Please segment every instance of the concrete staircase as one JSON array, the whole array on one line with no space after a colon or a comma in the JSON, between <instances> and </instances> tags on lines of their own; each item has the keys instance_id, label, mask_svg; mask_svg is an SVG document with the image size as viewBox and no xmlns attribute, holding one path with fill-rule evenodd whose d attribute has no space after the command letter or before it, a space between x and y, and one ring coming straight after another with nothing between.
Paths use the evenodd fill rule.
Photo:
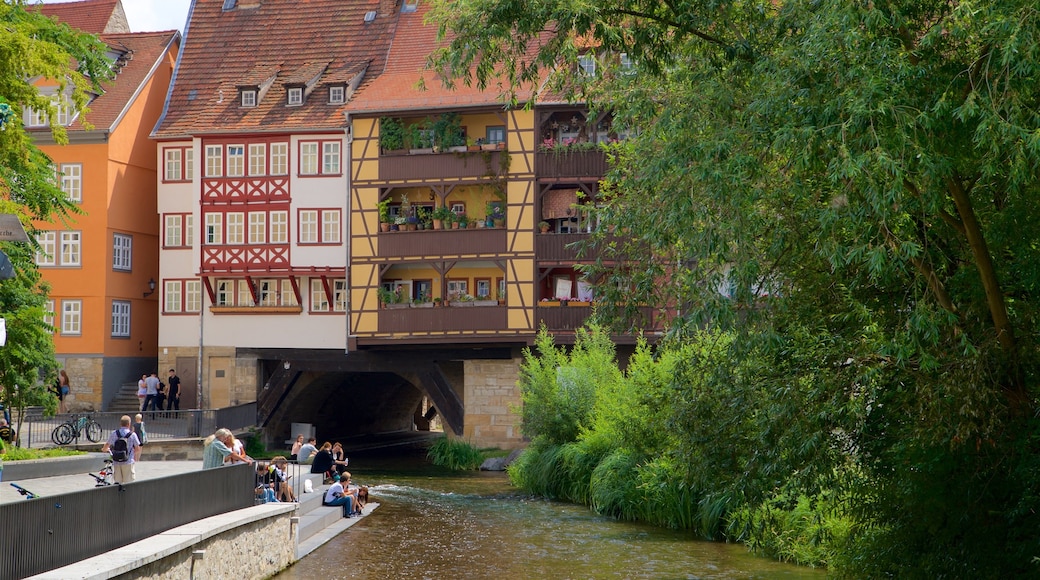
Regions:
<instances>
[{"instance_id":1,"label":"concrete staircase","mask_svg":"<svg viewBox=\"0 0 1040 580\"><path fill-rule=\"evenodd\" d=\"M137 396L138 385L135 381L134 383L127 383L122 385L119 392L112 400L106 410L109 412L120 412L128 414L132 417L136 413L140 411L140 402Z\"/></svg>"},{"instance_id":2,"label":"concrete staircase","mask_svg":"<svg viewBox=\"0 0 1040 580\"><path fill-rule=\"evenodd\" d=\"M329 486L324 484L322 474L300 473L294 479L293 489L300 504L295 514L298 519L298 533L297 558L303 557L361 519L361 518L343 518L341 506L322 506L322 499ZM378 507L377 503L369 502L364 509L361 517L365 517ZM306 480L311 480L313 493L304 493ZM309 467L301 465L301 470Z\"/></svg>"}]
</instances>

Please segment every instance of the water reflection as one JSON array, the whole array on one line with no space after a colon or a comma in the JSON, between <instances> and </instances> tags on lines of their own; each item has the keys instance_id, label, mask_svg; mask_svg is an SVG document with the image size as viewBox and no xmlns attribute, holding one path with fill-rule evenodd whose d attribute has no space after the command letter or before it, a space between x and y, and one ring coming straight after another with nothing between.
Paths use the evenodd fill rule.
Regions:
<instances>
[{"instance_id":1,"label":"water reflection","mask_svg":"<svg viewBox=\"0 0 1040 580\"><path fill-rule=\"evenodd\" d=\"M378 579L397 578L422 579L510 577L515 578L688 578L692 579L823 578L826 573L751 556L743 546L696 541L686 534L597 516L584 507L533 498L517 492L502 473L447 473L433 468L400 470L353 468L362 462L351 459L355 482L371 485L372 500L382 503L378 510L281 574L278 579L347 578Z\"/></svg>"}]
</instances>

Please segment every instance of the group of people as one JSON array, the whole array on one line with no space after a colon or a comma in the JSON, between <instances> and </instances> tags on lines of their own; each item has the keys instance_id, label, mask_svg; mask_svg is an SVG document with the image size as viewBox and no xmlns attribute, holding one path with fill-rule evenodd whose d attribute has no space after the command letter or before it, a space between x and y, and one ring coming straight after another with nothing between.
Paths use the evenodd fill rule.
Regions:
<instances>
[{"instance_id":1,"label":"group of people","mask_svg":"<svg viewBox=\"0 0 1040 580\"><path fill-rule=\"evenodd\" d=\"M177 375L175 369L169 369L168 386L159 379L155 370L150 374L143 374L138 383L138 397L141 404L140 411L145 412L149 410L156 411L164 411L164 402L166 411L180 410L179 402L180 398L180 379Z\"/></svg>"},{"instance_id":2,"label":"group of people","mask_svg":"<svg viewBox=\"0 0 1040 580\"><path fill-rule=\"evenodd\" d=\"M310 437L304 444L304 436L299 434L291 450L290 458L296 460L298 464L311 465L310 473L320 473L326 475L326 480L331 480L334 474L343 475L346 471L348 460L342 446L339 442L333 443L325 442L320 449L316 447L316 438Z\"/></svg>"}]
</instances>

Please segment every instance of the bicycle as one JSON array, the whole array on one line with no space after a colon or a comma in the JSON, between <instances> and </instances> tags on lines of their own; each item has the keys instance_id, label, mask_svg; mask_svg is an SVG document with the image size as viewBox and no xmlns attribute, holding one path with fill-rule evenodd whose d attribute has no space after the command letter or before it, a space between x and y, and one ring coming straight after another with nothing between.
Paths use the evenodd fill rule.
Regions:
<instances>
[{"instance_id":1,"label":"bicycle","mask_svg":"<svg viewBox=\"0 0 1040 580\"><path fill-rule=\"evenodd\" d=\"M26 500L34 499L39 497L39 495L24 488L14 483L9 484L16 489L20 494L26 497Z\"/></svg>"},{"instance_id":2,"label":"bicycle","mask_svg":"<svg viewBox=\"0 0 1040 580\"><path fill-rule=\"evenodd\" d=\"M92 442L96 443L101 441L103 437L103 431L101 425L91 417L86 415L80 416L73 415L69 420L57 426L52 432L52 441L57 445L66 445L79 438L85 429L87 439Z\"/></svg>"},{"instance_id":3,"label":"bicycle","mask_svg":"<svg viewBox=\"0 0 1040 580\"><path fill-rule=\"evenodd\" d=\"M94 478L96 482L95 487L100 487L112 485L115 483L113 477L114 468L113 468L113 459L104 459L105 466L96 476L93 472L87 474Z\"/></svg>"}]
</instances>

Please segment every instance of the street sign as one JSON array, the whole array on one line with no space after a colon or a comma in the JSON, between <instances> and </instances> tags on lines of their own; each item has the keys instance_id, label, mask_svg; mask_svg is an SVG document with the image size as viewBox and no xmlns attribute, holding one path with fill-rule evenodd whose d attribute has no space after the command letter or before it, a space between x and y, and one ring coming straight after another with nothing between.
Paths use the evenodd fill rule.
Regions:
<instances>
[{"instance_id":1,"label":"street sign","mask_svg":"<svg viewBox=\"0 0 1040 580\"><path fill-rule=\"evenodd\" d=\"M0 241L30 242L29 238L20 221L16 215L12 214L0 214Z\"/></svg>"}]
</instances>

